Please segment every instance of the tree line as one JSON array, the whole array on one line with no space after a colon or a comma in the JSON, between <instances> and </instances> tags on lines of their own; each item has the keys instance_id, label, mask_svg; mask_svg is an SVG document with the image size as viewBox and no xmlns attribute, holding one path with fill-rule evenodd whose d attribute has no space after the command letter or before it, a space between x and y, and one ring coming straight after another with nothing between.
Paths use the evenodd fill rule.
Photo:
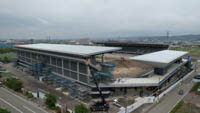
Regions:
<instances>
[{"instance_id":1,"label":"tree line","mask_svg":"<svg viewBox=\"0 0 200 113\"><path fill-rule=\"evenodd\" d=\"M14 51L13 48L9 47L10 48L0 48L0 54L12 52Z\"/></svg>"}]
</instances>

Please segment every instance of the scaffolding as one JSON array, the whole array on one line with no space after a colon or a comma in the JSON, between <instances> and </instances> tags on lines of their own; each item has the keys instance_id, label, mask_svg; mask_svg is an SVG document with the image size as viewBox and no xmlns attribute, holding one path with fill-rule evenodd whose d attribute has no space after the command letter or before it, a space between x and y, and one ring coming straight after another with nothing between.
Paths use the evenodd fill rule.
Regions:
<instances>
[{"instance_id":1,"label":"scaffolding","mask_svg":"<svg viewBox=\"0 0 200 113\"><path fill-rule=\"evenodd\" d=\"M48 65L48 64L36 62L32 64L32 71L36 72L38 80L39 79L41 78L39 77L50 74L50 69Z\"/></svg>"},{"instance_id":2,"label":"scaffolding","mask_svg":"<svg viewBox=\"0 0 200 113\"><path fill-rule=\"evenodd\" d=\"M32 71L36 72L38 78L39 80L41 76L45 77L42 79L47 82L47 83L55 86L58 87L66 88L68 92L69 92L73 99L78 98L82 100L84 100L88 98L88 88L84 88L79 85L74 81L70 79L65 78L55 74L50 71L51 70L48 65L48 64L44 62L46 61L40 59L40 63L39 61L37 62L32 63Z\"/></svg>"},{"instance_id":3,"label":"scaffolding","mask_svg":"<svg viewBox=\"0 0 200 113\"><path fill-rule=\"evenodd\" d=\"M102 68L101 70L95 73L95 76L97 80L103 80L112 79L113 78L113 74L111 72L114 68L116 66L114 62L104 62L100 63L100 64Z\"/></svg>"},{"instance_id":4,"label":"scaffolding","mask_svg":"<svg viewBox=\"0 0 200 113\"><path fill-rule=\"evenodd\" d=\"M47 82L47 84L53 85L54 86L58 88L58 87L62 89L67 89L67 90L72 97L73 99L78 98L81 100L85 100L90 98L89 96L89 92L91 92L91 89L82 85L80 85L73 80L69 79L66 78L59 75L55 74L50 71L52 69L48 68L51 67L46 63L45 62L45 58L41 57L38 57L36 61L32 63L32 70L36 73L39 80L41 76L43 76L43 80ZM111 62L104 62L99 64L102 66L101 70L97 71L95 74L96 79L99 80L109 80L113 77L112 76L111 70L115 67L115 63ZM92 67L95 68L97 67Z\"/></svg>"}]
</instances>

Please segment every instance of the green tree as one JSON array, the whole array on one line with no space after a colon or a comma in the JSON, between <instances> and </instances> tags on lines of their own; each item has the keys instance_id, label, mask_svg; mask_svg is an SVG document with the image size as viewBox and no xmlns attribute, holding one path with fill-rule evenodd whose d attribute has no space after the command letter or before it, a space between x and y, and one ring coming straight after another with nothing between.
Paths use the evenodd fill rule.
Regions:
<instances>
[{"instance_id":1,"label":"green tree","mask_svg":"<svg viewBox=\"0 0 200 113\"><path fill-rule=\"evenodd\" d=\"M79 105L75 105L75 113L90 113L90 111L86 106L82 104L77 104Z\"/></svg>"},{"instance_id":2,"label":"green tree","mask_svg":"<svg viewBox=\"0 0 200 113\"><path fill-rule=\"evenodd\" d=\"M6 53L14 51L13 50L13 48L0 48L0 53Z\"/></svg>"},{"instance_id":3,"label":"green tree","mask_svg":"<svg viewBox=\"0 0 200 113\"><path fill-rule=\"evenodd\" d=\"M0 113L10 113L8 110L0 108Z\"/></svg>"},{"instance_id":4,"label":"green tree","mask_svg":"<svg viewBox=\"0 0 200 113\"><path fill-rule=\"evenodd\" d=\"M34 97L32 93L27 93L27 97L29 98L33 98Z\"/></svg>"},{"instance_id":5,"label":"green tree","mask_svg":"<svg viewBox=\"0 0 200 113\"><path fill-rule=\"evenodd\" d=\"M56 98L56 96L51 94L47 94L46 96L45 103L50 109L54 109L56 106L55 105L57 101Z\"/></svg>"},{"instance_id":6,"label":"green tree","mask_svg":"<svg viewBox=\"0 0 200 113\"><path fill-rule=\"evenodd\" d=\"M10 62L10 60L6 55L4 58L4 62Z\"/></svg>"},{"instance_id":7,"label":"green tree","mask_svg":"<svg viewBox=\"0 0 200 113\"><path fill-rule=\"evenodd\" d=\"M23 88L23 83L19 80L18 80L15 78L7 78L4 82L5 85L10 88L16 91L21 91L22 86Z\"/></svg>"}]
</instances>

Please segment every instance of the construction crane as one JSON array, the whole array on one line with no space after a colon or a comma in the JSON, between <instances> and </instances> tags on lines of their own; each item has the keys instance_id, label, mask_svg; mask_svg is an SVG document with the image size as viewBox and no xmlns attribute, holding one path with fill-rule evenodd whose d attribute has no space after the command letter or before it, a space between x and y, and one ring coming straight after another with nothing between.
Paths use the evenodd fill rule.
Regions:
<instances>
[{"instance_id":1,"label":"construction crane","mask_svg":"<svg viewBox=\"0 0 200 113\"><path fill-rule=\"evenodd\" d=\"M109 104L106 102L101 90L99 86L94 73L96 73L94 72L99 70L93 66L89 63L87 62L86 64L88 65L91 71L91 74L97 89L100 95L101 99L101 101L95 102L92 106L91 104L90 109L92 112L96 112L103 111L108 112L109 108Z\"/></svg>"}]
</instances>

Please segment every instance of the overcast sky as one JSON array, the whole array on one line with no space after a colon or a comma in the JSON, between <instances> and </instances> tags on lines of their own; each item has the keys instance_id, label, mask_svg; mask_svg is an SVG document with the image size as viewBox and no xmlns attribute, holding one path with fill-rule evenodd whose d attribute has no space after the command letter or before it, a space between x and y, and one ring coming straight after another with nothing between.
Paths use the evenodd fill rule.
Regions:
<instances>
[{"instance_id":1,"label":"overcast sky","mask_svg":"<svg viewBox=\"0 0 200 113\"><path fill-rule=\"evenodd\" d=\"M47 38L49 35L52 38L82 38L86 37L93 38L106 37L110 37L139 36L146 36L165 35L166 31L170 31L171 35L184 34L199 34L200 26L200 0L0 0L0 38Z\"/></svg>"}]
</instances>

